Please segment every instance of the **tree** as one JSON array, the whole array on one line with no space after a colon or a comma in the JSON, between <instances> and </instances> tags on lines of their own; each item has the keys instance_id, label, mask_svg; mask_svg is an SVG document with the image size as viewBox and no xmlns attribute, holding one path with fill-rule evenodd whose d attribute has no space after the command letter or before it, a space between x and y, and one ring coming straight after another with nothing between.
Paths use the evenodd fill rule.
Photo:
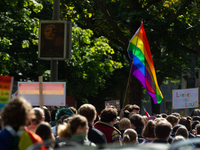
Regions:
<instances>
[{"instance_id":1,"label":"tree","mask_svg":"<svg viewBox=\"0 0 200 150\"><path fill-rule=\"evenodd\" d=\"M0 57L0 64L1 62L0 71L0 75L7 75L14 76L15 81L23 81L32 80L30 81L38 80L38 76L42 74L48 65L47 63L42 61L38 60L37 55L38 33L39 19L34 16L36 14L40 12L42 8L41 4L33 0L17 0L19 1L11 0L2 0L0 3L0 26L1 30L0 35L0 50L1 48Z\"/></svg>"},{"instance_id":2,"label":"tree","mask_svg":"<svg viewBox=\"0 0 200 150\"><path fill-rule=\"evenodd\" d=\"M98 89L102 89L106 87L105 86L106 79L110 78L114 70L122 67L121 63L116 61L112 61L112 55L114 54L114 50L109 46L108 41L105 37L100 37L96 38L93 36L93 32L89 29L82 29L76 26L72 27L72 55L71 60L63 62L58 62L60 63L59 68L59 72L63 72L59 74L59 79L66 79L67 87L67 93L68 95L72 94L76 96L78 100L87 102L87 97L92 96L96 96Z\"/></svg>"},{"instance_id":3,"label":"tree","mask_svg":"<svg viewBox=\"0 0 200 150\"><path fill-rule=\"evenodd\" d=\"M18 1L12 1L2 0L0 4L1 9L0 14L1 23L0 26L2 30L0 34L1 51L0 56L1 57L0 62L1 62L0 71L1 75L7 75L14 76L15 81L38 81L38 76L43 75L45 81L49 81L50 73L49 69L50 65L49 61L38 60L38 42L39 20L52 20L52 8L53 0L43 0L38 3L35 1L22 0ZM88 29L83 30L75 25L73 28L72 37L72 57L70 61L59 61L59 81L67 81L67 95L74 94L80 100L86 101L88 96L92 96L96 95L99 88L103 89L105 85L106 79L110 77L114 70L122 67L121 63L112 60L112 55L114 54L114 50L108 45L108 40L104 37L94 37L92 31Z\"/></svg>"},{"instance_id":4,"label":"tree","mask_svg":"<svg viewBox=\"0 0 200 150\"><path fill-rule=\"evenodd\" d=\"M166 77L173 78L179 78L183 70L189 66L191 61L190 54L199 52L199 28L198 30L199 22L199 0L182 0L174 1L176 0L167 1L163 0L131 1L122 1L92 0L88 1L84 0L79 1L73 0L66 1L64 0L61 2L67 6L62 8L63 16L72 21L78 22L78 26L85 28L89 28L98 36L104 36L109 39L110 43L115 50L116 54L121 53L120 59L123 60L125 56L129 62L127 51L128 43L134 33L140 25L140 21L144 20L144 26L151 49L157 76L160 85ZM132 76L131 76L129 92L130 103L140 104L143 88L139 82ZM154 109L155 113L159 113L159 109Z\"/></svg>"}]
</instances>

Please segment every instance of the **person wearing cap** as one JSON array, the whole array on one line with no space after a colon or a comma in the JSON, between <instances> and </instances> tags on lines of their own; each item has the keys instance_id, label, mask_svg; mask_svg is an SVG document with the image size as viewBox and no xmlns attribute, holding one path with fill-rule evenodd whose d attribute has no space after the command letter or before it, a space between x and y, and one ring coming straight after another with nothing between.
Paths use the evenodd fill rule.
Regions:
<instances>
[{"instance_id":1,"label":"person wearing cap","mask_svg":"<svg viewBox=\"0 0 200 150\"><path fill-rule=\"evenodd\" d=\"M33 108L34 115L30 121L30 125L28 126L27 127L28 130L34 132L35 133L37 126L38 128L39 122L40 124L43 120L44 122L45 117L43 109L39 108L40 107L37 107Z\"/></svg>"},{"instance_id":2,"label":"person wearing cap","mask_svg":"<svg viewBox=\"0 0 200 150\"><path fill-rule=\"evenodd\" d=\"M54 135L56 138L57 133L56 135L57 130L56 127L57 122L61 119L62 116L67 115L70 117L70 116L74 115L74 113L71 109L67 108L66 108L62 107L64 108L59 108L56 113L55 118L56 119L49 124L53 127L51 128Z\"/></svg>"}]
</instances>

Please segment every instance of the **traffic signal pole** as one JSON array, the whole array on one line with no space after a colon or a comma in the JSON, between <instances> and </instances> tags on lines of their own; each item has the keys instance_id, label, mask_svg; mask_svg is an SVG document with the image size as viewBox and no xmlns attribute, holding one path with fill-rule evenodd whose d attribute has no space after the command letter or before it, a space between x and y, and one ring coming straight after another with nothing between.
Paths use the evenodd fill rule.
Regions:
<instances>
[{"instance_id":1,"label":"traffic signal pole","mask_svg":"<svg viewBox=\"0 0 200 150\"><path fill-rule=\"evenodd\" d=\"M50 80L56 82L58 79L58 60L53 60L52 58L51 63L51 75ZM59 20L60 18L60 0L54 0L53 9L53 20Z\"/></svg>"}]
</instances>

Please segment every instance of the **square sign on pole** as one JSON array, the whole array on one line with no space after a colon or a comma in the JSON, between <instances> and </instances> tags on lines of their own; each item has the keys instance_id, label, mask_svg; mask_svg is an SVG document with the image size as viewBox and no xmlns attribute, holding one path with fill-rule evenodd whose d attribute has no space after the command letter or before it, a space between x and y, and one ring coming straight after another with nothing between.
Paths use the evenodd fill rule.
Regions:
<instances>
[{"instance_id":1,"label":"square sign on pole","mask_svg":"<svg viewBox=\"0 0 200 150\"><path fill-rule=\"evenodd\" d=\"M40 20L39 29L39 38L38 53L38 57L39 59L50 60L69 60L71 57L71 37L72 27L71 22L67 21L47 20Z\"/></svg>"},{"instance_id":2,"label":"square sign on pole","mask_svg":"<svg viewBox=\"0 0 200 150\"><path fill-rule=\"evenodd\" d=\"M191 89L186 89L172 90L172 108L175 109L181 109L194 108L199 106L199 88L189 88Z\"/></svg>"}]
</instances>

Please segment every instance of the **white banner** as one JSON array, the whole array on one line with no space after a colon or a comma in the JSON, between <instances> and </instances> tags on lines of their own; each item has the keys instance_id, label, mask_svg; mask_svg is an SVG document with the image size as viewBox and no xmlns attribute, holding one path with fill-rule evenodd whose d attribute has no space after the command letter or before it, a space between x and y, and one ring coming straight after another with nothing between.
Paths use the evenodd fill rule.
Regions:
<instances>
[{"instance_id":1,"label":"white banner","mask_svg":"<svg viewBox=\"0 0 200 150\"><path fill-rule=\"evenodd\" d=\"M181 109L194 108L199 106L199 93L198 95L199 88L189 88L191 89L186 89L172 90L172 108L175 109Z\"/></svg>"},{"instance_id":2,"label":"white banner","mask_svg":"<svg viewBox=\"0 0 200 150\"><path fill-rule=\"evenodd\" d=\"M43 105L48 106L65 106L66 104L66 83L64 82L44 82L42 83L43 95ZM34 106L38 106L40 105L39 88L39 82L18 82L18 96L22 96Z\"/></svg>"}]
</instances>

